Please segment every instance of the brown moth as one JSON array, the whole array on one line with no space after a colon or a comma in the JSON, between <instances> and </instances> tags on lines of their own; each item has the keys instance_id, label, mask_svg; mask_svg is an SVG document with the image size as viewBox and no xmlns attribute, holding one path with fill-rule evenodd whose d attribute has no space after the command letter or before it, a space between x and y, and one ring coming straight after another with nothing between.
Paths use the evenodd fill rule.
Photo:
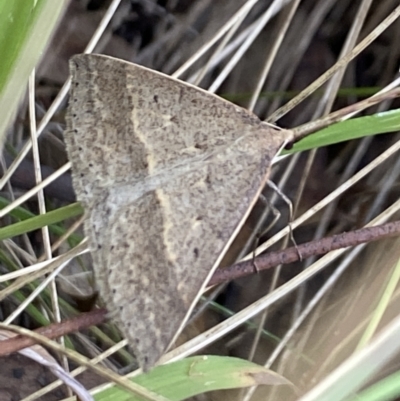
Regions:
<instances>
[{"instance_id":1,"label":"brown moth","mask_svg":"<svg viewBox=\"0 0 400 401\"><path fill-rule=\"evenodd\" d=\"M155 71L124 61L101 55L77 55L70 60L72 83L65 136L67 149L72 166L74 188L78 199L83 205L86 213L85 232L89 239L97 284L108 309L137 356L140 366L145 370L152 368L178 336L211 276L246 218L268 178L271 161L284 143L292 139L292 131L273 129L249 112L208 92Z\"/></svg>"}]
</instances>

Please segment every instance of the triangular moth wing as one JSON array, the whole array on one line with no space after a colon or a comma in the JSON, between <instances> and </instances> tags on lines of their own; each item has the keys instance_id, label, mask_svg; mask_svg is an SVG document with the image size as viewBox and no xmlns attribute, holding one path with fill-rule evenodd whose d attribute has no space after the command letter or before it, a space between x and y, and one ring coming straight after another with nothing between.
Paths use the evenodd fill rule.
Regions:
<instances>
[{"instance_id":1,"label":"triangular moth wing","mask_svg":"<svg viewBox=\"0 0 400 401\"><path fill-rule=\"evenodd\" d=\"M68 128L66 140L74 174L74 184L78 199L83 202L88 214L86 229L91 244L96 276L101 292L110 310L115 310L117 319L144 369L153 366L181 330L201 292L250 210L267 179L271 160L285 141L291 138L291 132L271 128L243 109L198 88L137 65L103 56L84 55L74 57L71 63L73 76Z\"/></svg>"}]
</instances>

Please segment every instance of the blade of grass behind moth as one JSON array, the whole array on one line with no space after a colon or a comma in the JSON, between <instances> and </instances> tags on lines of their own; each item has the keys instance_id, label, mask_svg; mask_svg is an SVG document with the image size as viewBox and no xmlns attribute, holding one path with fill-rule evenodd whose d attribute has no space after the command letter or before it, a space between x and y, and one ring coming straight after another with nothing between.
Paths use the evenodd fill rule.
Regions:
<instances>
[{"instance_id":1,"label":"blade of grass behind moth","mask_svg":"<svg viewBox=\"0 0 400 401\"><path fill-rule=\"evenodd\" d=\"M67 252L62 255L45 262L46 263L41 262L40 265L43 266L41 269L30 274L26 277L21 277L11 284L7 286L4 290L0 291L0 301L25 285L31 281L41 277L45 274L47 274L51 272L63 263L68 261L76 256L86 252L88 252L87 245L87 240L85 239L78 245L74 248ZM35 266L31 266L32 269Z\"/></svg>"},{"instance_id":2,"label":"blade of grass behind moth","mask_svg":"<svg viewBox=\"0 0 400 401\"><path fill-rule=\"evenodd\" d=\"M306 88L298 95L281 108L277 110L268 118L267 122L275 122L285 115L289 111L298 105L303 99L307 97L326 82L329 79L341 68L352 60L381 34L393 23L395 22L400 15L400 6L398 6L388 16L348 54L339 60L327 71Z\"/></svg>"}]
</instances>

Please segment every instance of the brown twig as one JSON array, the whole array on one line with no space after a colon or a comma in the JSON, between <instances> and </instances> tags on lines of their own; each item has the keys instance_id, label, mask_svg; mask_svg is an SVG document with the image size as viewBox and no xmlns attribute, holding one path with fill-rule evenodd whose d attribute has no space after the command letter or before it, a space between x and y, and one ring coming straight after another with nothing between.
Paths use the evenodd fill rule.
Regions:
<instances>
[{"instance_id":1,"label":"brown twig","mask_svg":"<svg viewBox=\"0 0 400 401\"><path fill-rule=\"evenodd\" d=\"M400 221L395 221L386 224L365 228L302 244L295 247L288 248L282 251L272 252L252 260L236 264L224 269L217 270L211 279L209 284L214 285L248 275L256 273L255 264L258 270L265 270L283 264L292 263L299 260L301 254L302 259L312 256L324 254L337 249L349 247L389 237L400 235ZM104 309L97 309L83 314L71 319L34 330L52 339L102 323L107 319L107 311ZM0 342L0 356L12 353L35 344L33 339L22 336L18 336Z\"/></svg>"},{"instance_id":2,"label":"brown twig","mask_svg":"<svg viewBox=\"0 0 400 401\"><path fill-rule=\"evenodd\" d=\"M107 309L97 309L87 313L83 313L76 317L58 323L54 323L47 326L41 327L35 330L34 331L51 339L57 338L89 327L103 323L106 319ZM5 355L36 344L34 339L20 335L16 336L6 340L0 341L0 356Z\"/></svg>"},{"instance_id":3,"label":"brown twig","mask_svg":"<svg viewBox=\"0 0 400 401\"><path fill-rule=\"evenodd\" d=\"M400 235L400 221L395 221L389 223L361 229L328 237L322 239L309 242L280 251L272 252L256 258L257 259L238 263L227 268L217 270L211 279L209 285L214 285L248 275L253 273L257 270L265 270L283 264L292 263L299 260L301 255L302 260L311 256L324 254L337 249L349 247L389 237Z\"/></svg>"}]
</instances>

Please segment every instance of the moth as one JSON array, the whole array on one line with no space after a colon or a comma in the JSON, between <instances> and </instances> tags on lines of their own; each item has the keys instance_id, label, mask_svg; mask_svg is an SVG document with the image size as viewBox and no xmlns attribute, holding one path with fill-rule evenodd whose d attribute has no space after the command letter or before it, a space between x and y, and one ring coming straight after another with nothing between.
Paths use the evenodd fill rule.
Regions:
<instances>
[{"instance_id":1,"label":"moth","mask_svg":"<svg viewBox=\"0 0 400 401\"><path fill-rule=\"evenodd\" d=\"M86 213L85 232L89 239L95 275L100 294L112 316L137 356L139 364L145 371L152 368L177 338L211 276L244 222L268 178L271 161L283 145L294 138L292 132L271 127L246 110L192 85L144 67L102 55L77 55L69 61L72 80L65 135L67 150L72 165L73 183L78 200L82 203Z\"/></svg>"}]
</instances>

